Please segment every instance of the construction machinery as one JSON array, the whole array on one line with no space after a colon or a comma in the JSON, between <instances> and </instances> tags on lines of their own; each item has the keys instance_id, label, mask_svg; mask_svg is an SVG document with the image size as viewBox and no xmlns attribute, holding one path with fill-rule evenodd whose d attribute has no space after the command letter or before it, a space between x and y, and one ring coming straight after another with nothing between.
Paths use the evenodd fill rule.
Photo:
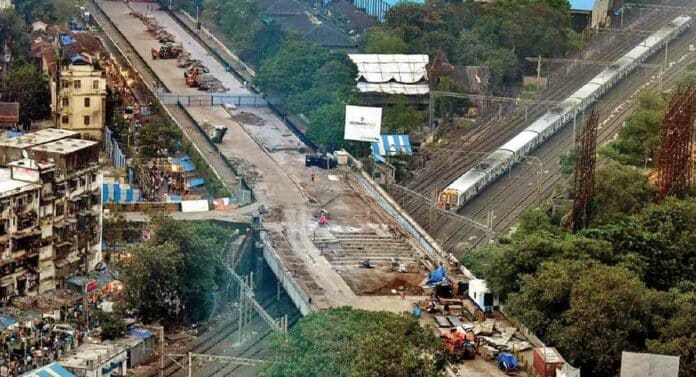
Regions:
<instances>
[{"instance_id":1,"label":"construction machinery","mask_svg":"<svg viewBox=\"0 0 696 377\"><path fill-rule=\"evenodd\" d=\"M473 332L464 330L460 327L453 327L450 331L442 334L441 337L444 341L444 347L458 359L474 359L477 353L478 341Z\"/></svg>"},{"instance_id":2,"label":"construction machinery","mask_svg":"<svg viewBox=\"0 0 696 377\"><path fill-rule=\"evenodd\" d=\"M162 45L159 50L153 49L151 51L153 59L174 59L179 57L183 51L181 44L169 43L165 43L167 44Z\"/></svg>"}]
</instances>

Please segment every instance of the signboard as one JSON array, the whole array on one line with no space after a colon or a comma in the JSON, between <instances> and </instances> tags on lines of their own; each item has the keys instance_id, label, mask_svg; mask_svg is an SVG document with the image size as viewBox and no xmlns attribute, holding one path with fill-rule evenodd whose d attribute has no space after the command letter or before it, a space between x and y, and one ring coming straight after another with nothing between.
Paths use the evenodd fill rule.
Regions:
<instances>
[{"instance_id":1,"label":"signboard","mask_svg":"<svg viewBox=\"0 0 696 377\"><path fill-rule=\"evenodd\" d=\"M181 203L181 212L205 212L209 211L209 204L207 200L183 200Z\"/></svg>"},{"instance_id":2,"label":"signboard","mask_svg":"<svg viewBox=\"0 0 696 377\"><path fill-rule=\"evenodd\" d=\"M11 170L12 175L12 179L27 182L39 183L39 172L40 171L21 167L13 166Z\"/></svg>"},{"instance_id":3,"label":"signboard","mask_svg":"<svg viewBox=\"0 0 696 377\"><path fill-rule=\"evenodd\" d=\"M344 139L349 140L369 142L376 142L380 140L381 119L382 115L382 108L355 106L347 105L346 109Z\"/></svg>"}]
</instances>

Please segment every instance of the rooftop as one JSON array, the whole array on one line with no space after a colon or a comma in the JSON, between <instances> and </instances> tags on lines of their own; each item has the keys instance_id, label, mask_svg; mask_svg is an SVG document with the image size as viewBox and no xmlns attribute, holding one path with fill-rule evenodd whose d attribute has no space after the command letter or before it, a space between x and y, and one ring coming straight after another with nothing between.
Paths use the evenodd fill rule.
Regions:
<instances>
[{"instance_id":1,"label":"rooftop","mask_svg":"<svg viewBox=\"0 0 696 377\"><path fill-rule=\"evenodd\" d=\"M80 134L74 131L52 128L44 129L21 136L3 140L0 140L0 148L5 147L24 149L66 138L76 137Z\"/></svg>"},{"instance_id":2,"label":"rooftop","mask_svg":"<svg viewBox=\"0 0 696 377\"><path fill-rule=\"evenodd\" d=\"M37 162L33 159L25 158L27 159L17 160L6 164L10 167L20 167L35 170L41 170L53 168L55 165L49 162Z\"/></svg>"},{"instance_id":3,"label":"rooftop","mask_svg":"<svg viewBox=\"0 0 696 377\"><path fill-rule=\"evenodd\" d=\"M89 365L91 360L100 360L104 363L120 353L125 352L125 348L115 344L101 344L85 343L77 348L74 353L67 355L59 360L60 364L66 367L76 369L84 369L91 370L95 367Z\"/></svg>"},{"instance_id":4,"label":"rooftop","mask_svg":"<svg viewBox=\"0 0 696 377\"><path fill-rule=\"evenodd\" d=\"M21 192L40 188L40 185L35 184L11 179L11 170L7 168L0 168L0 196L5 196L9 194L19 193Z\"/></svg>"},{"instance_id":5,"label":"rooftop","mask_svg":"<svg viewBox=\"0 0 696 377\"><path fill-rule=\"evenodd\" d=\"M428 55L422 54L407 55L403 54L348 54L349 58L356 64L358 71L357 80L359 92L378 92L394 94L400 93L408 95L425 94L429 91L428 82L427 66L429 61Z\"/></svg>"},{"instance_id":6,"label":"rooftop","mask_svg":"<svg viewBox=\"0 0 696 377\"><path fill-rule=\"evenodd\" d=\"M68 154L99 144L99 142L95 141L86 140L78 139L67 139L63 140L59 140L44 144L31 148L32 151L38 151L50 153L63 154Z\"/></svg>"}]
</instances>

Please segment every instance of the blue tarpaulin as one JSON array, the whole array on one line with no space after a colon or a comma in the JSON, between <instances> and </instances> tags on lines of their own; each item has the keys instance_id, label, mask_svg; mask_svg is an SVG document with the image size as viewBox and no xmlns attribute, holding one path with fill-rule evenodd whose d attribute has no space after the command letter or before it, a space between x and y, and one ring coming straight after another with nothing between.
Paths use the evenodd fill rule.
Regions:
<instances>
[{"instance_id":1,"label":"blue tarpaulin","mask_svg":"<svg viewBox=\"0 0 696 377\"><path fill-rule=\"evenodd\" d=\"M127 334L133 336L144 339L146 339L152 336L152 332L146 329L134 327L132 327L128 329Z\"/></svg>"},{"instance_id":2,"label":"blue tarpaulin","mask_svg":"<svg viewBox=\"0 0 696 377\"><path fill-rule=\"evenodd\" d=\"M75 377L75 375L57 363L55 362L45 366L31 371L20 376L22 377Z\"/></svg>"},{"instance_id":3,"label":"blue tarpaulin","mask_svg":"<svg viewBox=\"0 0 696 377\"><path fill-rule=\"evenodd\" d=\"M205 183L205 181L201 178L195 177L197 178L192 178L187 180L187 186L188 188L192 188L204 185Z\"/></svg>"},{"instance_id":4,"label":"blue tarpaulin","mask_svg":"<svg viewBox=\"0 0 696 377\"><path fill-rule=\"evenodd\" d=\"M178 195L168 195L168 197L167 202L174 203L180 203L182 200L182 196Z\"/></svg>"},{"instance_id":5,"label":"blue tarpaulin","mask_svg":"<svg viewBox=\"0 0 696 377\"><path fill-rule=\"evenodd\" d=\"M513 370L519 368L520 365L514 355L510 353L500 353L497 357L498 364L503 367L503 370Z\"/></svg>"},{"instance_id":6,"label":"blue tarpaulin","mask_svg":"<svg viewBox=\"0 0 696 377\"><path fill-rule=\"evenodd\" d=\"M435 284L440 282L446 278L446 272L444 268L444 266L440 266L435 270L431 273L428 281L426 284L430 285L431 284Z\"/></svg>"},{"instance_id":7,"label":"blue tarpaulin","mask_svg":"<svg viewBox=\"0 0 696 377\"><path fill-rule=\"evenodd\" d=\"M8 316L3 314L0 314L0 330L3 330L17 323L17 321L11 317Z\"/></svg>"},{"instance_id":8,"label":"blue tarpaulin","mask_svg":"<svg viewBox=\"0 0 696 377\"><path fill-rule=\"evenodd\" d=\"M590 11L594 10L595 0L570 0L570 8L571 10L582 11Z\"/></svg>"},{"instance_id":9,"label":"blue tarpaulin","mask_svg":"<svg viewBox=\"0 0 696 377\"><path fill-rule=\"evenodd\" d=\"M171 164L181 166L183 172L190 172L195 171L195 167L190 158L187 154L179 158L175 157L169 157L168 160Z\"/></svg>"},{"instance_id":10,"label":"blue tarpaulin","mask_svg":"<svg viewBox=\"0 0 696 377\"><path fill-rule=\"evenodd\" d=\"M381 139L380 142L372 142L372 155L379 161L384 161L383 156L412 155L412 149L410 143L409 135L394 134L396 135L381 135Z\"/></svg>"},{"instance_id":11,"label":"blue tarpaulin","mask_svg":"<svg viewBox=\"0 0 696 377\"><path fill-rule=\"evenodd\" d=\"M7 138L12 138L24 135L24 132L18 131L14 131L8 130L5 135L6 135Z\"/></svg>"},{"instance_id":12,"label":"blue tarpaulin","mask_svg":"<svg viewBox=\"0 0 696 377\"><path fill-rule=\"evenodd\" d=\"M71 43L75 43L75 41L71 36L67 35L62 35L61 38L61 43L63 46L73 44Z\"/></svg>"}]
</instances>

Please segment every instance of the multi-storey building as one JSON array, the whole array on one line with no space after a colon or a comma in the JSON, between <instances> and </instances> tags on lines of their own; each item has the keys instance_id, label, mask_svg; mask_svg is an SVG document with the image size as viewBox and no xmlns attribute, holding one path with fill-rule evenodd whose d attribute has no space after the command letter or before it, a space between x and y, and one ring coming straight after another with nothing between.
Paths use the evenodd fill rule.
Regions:
<instances>
[{"instance_id":1,"label":"multi-storey building","mask_svg":"<svg viewBox=\"0 0 696 377\"><path fill-rule=\"evenodd\" d=\"M57 81L52 84L52 92L55 93L53 105L56 123L59 128L80 132L83 138L102 141L105 122L106 98L106 78L104 72L93 63L91 57L84 55L76 55L71 58L71 63L60 67Z\"/></svg>"},{"instance_id":2,"label":"multi-storey building","mask_svg":"<svg viewBox=\"0 0 696 377\"><path fill-rule=\"evenodd\" d=\"M5 301L14 295L31 295L55 289L64 285L66 278L76 274L82 274L92 271L101 258L101 177L97 165L99 149L99 142L72 138L78 133L62 130L46 129L16 138L0 141L0 227L0 299Z\"/></svg>"}]
</instances>

